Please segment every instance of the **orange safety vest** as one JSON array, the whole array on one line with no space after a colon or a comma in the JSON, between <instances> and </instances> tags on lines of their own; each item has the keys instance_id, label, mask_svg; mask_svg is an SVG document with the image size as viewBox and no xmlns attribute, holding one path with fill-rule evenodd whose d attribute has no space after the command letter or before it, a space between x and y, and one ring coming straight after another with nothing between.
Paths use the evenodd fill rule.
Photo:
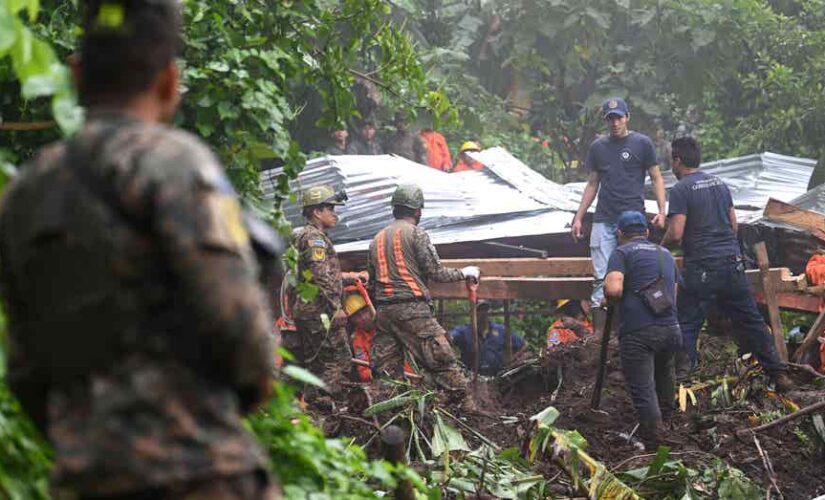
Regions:
<instances>
[{"instance_id":1,"label":"orange safety vest","mask_svg":"<svg viewBox=\"0 0 825 500\"><path fill-rule=\"evenodd\" d=\"M370 354L372 341L376 333L376 330L365 330L357 328L353 336L352 344L355 358L369 363L371 358ZM372 372L370 368L364 366L356 365L359 380L363 382L368 382L372 380ZM404 370L405 374L412 375L416 373L405 359Z\"/></svg>"},{"instance_id":2,"label":"orange safety vest","mask_svg":"<svg viewBox=\"0 0 825 500\"><path fill-rule=\"evenodd\" d=\"M566 328L564 325L563 319L558 319L548 328L547 337L547 346L548 350L553 350L562 344L576 341L579 338L575 332L571 329ZM589 322L585 320L582 323L585 327L592 331L592 327Z\"/></svg>"},{"instance_id":3,"label":"orange safety vest","mask_svg":"<svg viewBox=\"0 0 825 500\"><path fill-rule=\"evenodd\" d=\"M443 135L433 130L421 130L420 135L427 144L427 162L430 167L447 172L449 171L452 165L450 152L446 141Z\"/></svg>"},{"instance_id":4,"label":"orange safety vest","mask_svg":"<svg viewBox=\"0 0 825 500\"><path fill-rule=\"evenodd\" d=\"M484 169L485 167L483 164L477 161L473 160L469 163L465 163L460 157L456 165L452 170L452 172L470 171L472 170L479 171Z\"/></svg>"},{"instance_id":5,"label":"orange safety vest","mask_svg":"<svg viewBox=\"0 0 825 500\"><path fill-rule=\"evenodd\" d=\"M810 258L806 265L805 271L808 283L811 285L819 285L825 283L825 255L816 254ZM825 301L820 298L819 309L820 313L825 307Z\"/></svg>"}]
</instances>

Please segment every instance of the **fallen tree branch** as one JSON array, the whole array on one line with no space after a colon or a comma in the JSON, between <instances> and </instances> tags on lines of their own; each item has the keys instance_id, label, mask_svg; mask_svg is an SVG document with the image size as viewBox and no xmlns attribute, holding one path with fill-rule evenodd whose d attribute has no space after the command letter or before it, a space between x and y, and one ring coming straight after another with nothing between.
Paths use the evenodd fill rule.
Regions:
<instances>
[{"instance_id":1,"label":"fallen tree branch","mask_svg":"<svg viewBox=\"0 0 825 500\"><path fill-rule=\"evenodd\" d=\"M821 401L811 405L792 413L779 418L773 421L753 428L743 429L736 431L736 436L741 436L749 432L753 433L758 432L787 423L805 415L812 413L818 410L825 409L825 401Z\"/></svg>"},{"instance_id":2,"label":"fallen tree branch","mask_svg":"<svg viewBox=\"0 0 825 500\"><path fill-rule=\"evenodd\" d=\"M812 375L816 378L825 378L825 375L818 372L812 367L809 365L790 362L786 364L790 367L803 371Z\"/></svg>"},{"instance_id":3,"label":"fallen tree branch","mask_svg":"<svg viewBox=\"0 0 825 500\"><path fill-rule=\"evenodd\" d=\"M763 465L767 473L772 486L776 491L780 498L782 497L782 493L776 481L776 475L771 461L766 451L763 450L759 441L754 433L752 436L763 463Z\"/></svg>"}]
</instances>

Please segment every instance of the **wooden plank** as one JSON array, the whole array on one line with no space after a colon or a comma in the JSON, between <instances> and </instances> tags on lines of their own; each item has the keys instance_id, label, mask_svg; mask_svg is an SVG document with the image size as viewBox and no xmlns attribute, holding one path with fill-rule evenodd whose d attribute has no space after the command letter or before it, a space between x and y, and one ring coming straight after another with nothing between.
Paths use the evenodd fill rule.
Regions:
<instances>
[{"instance_id":1,"label":"wooden plank","mask_svg":"<svg viewBox=\"0 0 825 500\"><path fill-rule=\"evenodd\" d=\"M762 292L765 298L768 311L768 315L772 333L777 353L784 363L788 361L788 356L787 349L784 338L784 330L781 323L780 313L775 290L775 284L770 272L770 265L766 246L764 242L758 242L753 248L759 265L762 287Z\"/></svg>"},{"instance_id":2,"label":"wooden plank","mask_svg":"<svg viewBox=\"0 0 825 500\"><path fill-rule=\"evenodd\" d=\"M562 298L577 298L581 299L589 297L591 292L593 279L588 277L544 278L482 277L481 283L478 290L478 298L483 299L501 300L514 299L555 300ZM433 298L446 299L466 299L466 289L463 282L453 283L430 283L430 291Z\"/></svg>"},{"instance_id":3,"label":"wooden plank","mask_svg":"<svg viewBox=\"0 0 825 500\"><path fill-rule=\"evenodd\" d=\"M510 300L504 300L504 316L505 338L505 346L504 359L505 367L509 367L512 362L512 331L511 327L510 304Z\"/></svg>"},{"instance_id":4,"label":"wooden plank","mask_svg":"<svg viewBox=\"0 0 825 500\"><path fill-rule=\"evenodd\" d=\"M522 277L537 277L542 276L553 277L576 276L592 276L593 271L590 257L570 257L568 258L526 258L504 259L495 258L485 259L446 259L442 260L443 265L454 268L461 268L472 265L480 267L483 276Z\"/></svg>"},{"instance_id":5,"label":"wooden plank","mask_svg":"<svg viewBox=\"0 0 825 500\"><path fill-rule=\"evenodd\" d=\"M790 292L786 293L780 293L776 294L778 305L780 309L800 311L815 314L819 313L820 298L818 296L805 293L797 293ZM765 304L765 300L764 295L760 292L755 292L754 297L758 303Z\"/></svg>"},{"instance_id":6,"label":"wooden plank","mask_svg":"<svg viewBox=\"0 0 825 500\"><path fill-rule=\"evenodd\" d=\"M784 223L804 229L820 240L825 241L825 216L816 212L806 210L784 202L771 198L766 206L763 215L769 220Z\"/></svg>"},{"instance_id":7,"label":"wooden plank","mask_svg":"<svg viewBox=\"0 0 825 500\"><path fill-rule=\"evenodd\" d=\"M502 259L449 259L441 260L444 266L454 268L460 268L471 265L477 265L481 270L483 278L492 277L592 277L592 266L590 258L580 257L572 258L554 258L542 259L536 258ZM778 292L803 291L807 285L803 275L793 276L788 268L770 268ZM759 290L762 288L758 270L746 270L751 286ZM682 266L682 258L677 256L676 260L678 267Z\"/></svg>"},{"instance_id":8,"label":"wooden plank","mask_svg":"<svg viewBox=\"0 0 825 500\"><path fill-rule=\"evenodd\" d=\"M519 299L544 300L555 300L563 298L578 299L587 299L591 294L593 277L507 277L482 275L481 285L478 290L479 298L496 300ZM775 292L780 293L795 292L805 288L796 277L791 278L788 268L771 268L770 275L773 280ZM466 289L463 282L453 283L430 283L430 290L433 299L466 299ZM759 270L747 270L746 274L754 291L761 291L762 287Z\"/></svg>"}]
</instances>

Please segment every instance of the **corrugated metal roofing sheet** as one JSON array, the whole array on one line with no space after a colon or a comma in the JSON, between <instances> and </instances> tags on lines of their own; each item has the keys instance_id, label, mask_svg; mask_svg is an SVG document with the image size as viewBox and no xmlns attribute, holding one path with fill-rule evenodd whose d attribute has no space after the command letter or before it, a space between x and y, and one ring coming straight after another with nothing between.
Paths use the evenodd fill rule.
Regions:
<instances>
[{"instance_id":1,"label":"corrugated metal roofing sheet","mask_svg":"<svg viewBox=\"0 0 825 500\"><path fill-rule=\"evenodd\" d=\"M369 240L392 220L390 198L398 184L416 183L424 190L425 204L421 225L429 230L435 243L468 241L563 231L577 205L562 186L546 179L499 147L473 155L488 166L489 170L445 173L394 155L370 156L327 156L309 161L297 180L290 183L292 191L300 191L314 185L327 184L337 189L346 189L350 201L338 210L340 217L339 224L328 233L336 244ZM280 169L261 172L261 184L265 198L273 199ZM299 203L284 202L285 216L297 227L303 224Z\"/></svg>"},{"instance_id":2,"label":"corrugated metal roofing sheet","mask_svg":"<svg viewBox=\"0 0 825 500\"><path fill-rule=\"evenodd\" d=\"M327 184L336 189L345 189L350 198L345 207L339 208L340 222L329 234L341 252L363 250L374 235L392 220L390 198L398 184L416 183L424 190L425 204L421 225L427 228L435 244L459 243L565 232L581 197L582 184L559 185L543 177L501 148L492 148L472 155L489 168L483 171L445 173L394 155L370 156L327 156L311 160L296 180L290 182L291 191L297 192L315 185ZM788 202L803 194L817 161L767 153L702 164L703 170L721 177L730 187L741 218L763 208L770 196ZM261 172L261 186L266 198L274 198L280 168ZM299 205L288 201L284 205L285 215L296 228L304 223ZM825 212L825 191L809 195L810 202ZM677 181L671 172L664 172L668 189ZM646 200L647 212L656 212L655 201Z\"/></svg>"},{"instance_id":3,"label":"corrugated metal roofing sheet","mask_svg":"<svg viewBox=\"0 0 825 500\"><path fill-rule=\"evenodd\" d=\"M766 152L746 156L703 163L700 168L706 172L720 177L730 187L736 209L762 210L770 197L789 202L807 192L808 182L818 161L811 159L795 157ZM666 188L669 189L678 181L673 173L669 171L663 173ZM645 182L650 185L650 179Z\"/></svg>"}]
</instances>

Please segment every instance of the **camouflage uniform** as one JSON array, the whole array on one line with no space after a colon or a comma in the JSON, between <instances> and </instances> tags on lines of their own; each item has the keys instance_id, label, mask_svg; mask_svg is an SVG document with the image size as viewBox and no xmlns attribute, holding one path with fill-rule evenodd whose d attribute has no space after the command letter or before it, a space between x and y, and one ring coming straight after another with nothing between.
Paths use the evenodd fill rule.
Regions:
<instances>
[{"instance_id":1,"label":"camouflage uniform","mask_svg":"<svg viewBox=\"0 0 825 500\"><path fill-rule=\"evenodd\" d=\"M464 277L461 270L443 267L436 251L425 230L400 218L378 233L371 243L369 251L368 270L371 277L370 288L377 311L377 334L373 343L374 358L379 368L387 370L393 377L401 377L405 351L420 365L427 370L437 384L450 389L463 390L467 383L467 379L452 349L446 332L433 316L430 306L430 294L426 285L428 281L447 282L462 281Z\"/></svg>"},{"instance_id":2,"label":"camouflage uniform","mask_svg":"<svg viewBox=\"0 0 825 500\"><path fill-rule=\"evenodd\" d=\"M398 155L420 164L427 165L428 157L427 145L424 139L418 134L408 130L399 130L392 136L387 141L385 148L386 153Z\"/></svg>"},{"instance_id":3,"label":"camouflage uniform","mask_svg":"<svg viewBox=\"0 0 825 500\"><path fill-rule=\"evenodd\" d=\"M254 475L266 486L265 455L241 424L240 416L255 404L273 367L272 325L248 234L240 218L240 207L220 165L204 144L184 132L112 112L94 114L75 140L47 147L24 168L8 189L0 213L0 252L2 256L2 290L9 321L10 356L8 377L11 388L55 448L52 482L57 491L84 496L121 496L162 490L165 496L182 485L207 487L216 480L239 481Z\"/></svg>"},{"instance_id":4,"label":"camouflage uniform","mask_svg":"<svg viewBox=\"0 0 825 500\"><path fill-rule=\"evenodd\" d=\"M377 140L365 141L360 138L355 138L347 145L346 154L351 155L383 155L384 151Z\"/></svg>"},{"instance_id":5,"label":"camouflage uniform","mask_svg":"<svg viewBox=\"0 0 825 500\"><path fill-rule=\"evenodd\" d=\"M351 357L345 325L330 328L329 333L321 321L321 314L326 314L330 320L342 307L342 282L340 266L337 254L332 243L322 229L310 222L295 236L294 244L299 254L298 265L298 275L303 277L304 271L309 270L312 275L311 282L319 288L319 292L313 300L306 301L298 295L293 306L293 316L297 330L296 335L301 341L301 351L298 356L310 370L320 374L334 394L337 390L340 382L351 369Z\"/></svg>"}]
</instances>

